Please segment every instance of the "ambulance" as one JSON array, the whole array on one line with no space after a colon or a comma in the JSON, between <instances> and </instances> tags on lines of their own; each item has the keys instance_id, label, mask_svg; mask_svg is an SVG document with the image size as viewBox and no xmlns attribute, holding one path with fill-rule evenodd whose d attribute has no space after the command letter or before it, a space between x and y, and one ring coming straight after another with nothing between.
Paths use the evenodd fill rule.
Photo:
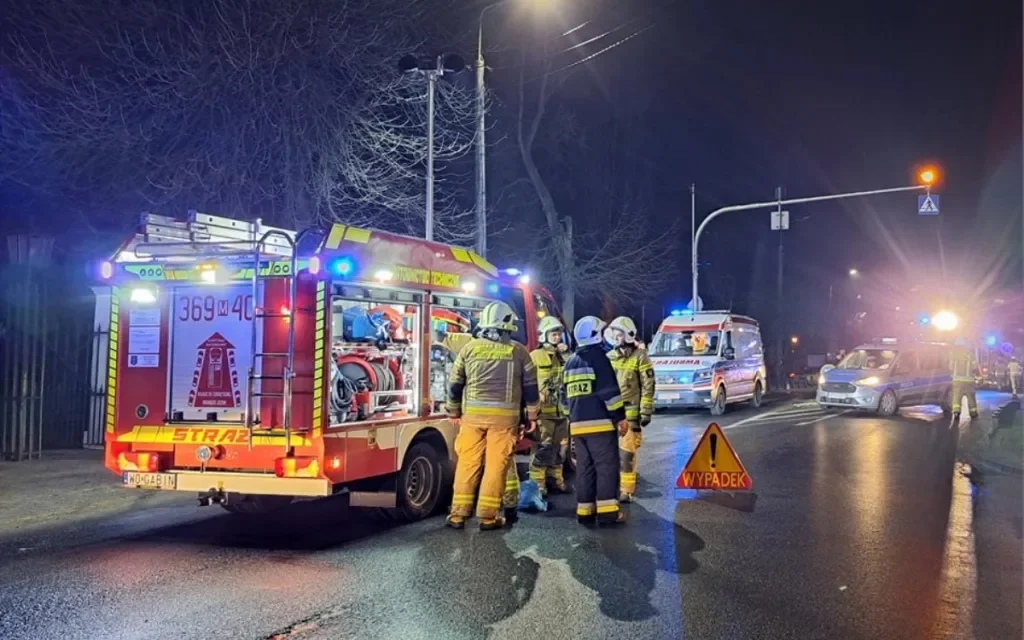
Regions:
<instances>
[{"instance_id":1,"label":"ambulance","mask_svg":"<svg viewBox=\"0 0 1024 640\"><path fill-rule=\"evenodd\" d=\"M500 271L471 250L380 231L337 224L300 232L192 211L186 220L145 213L137 230L99 269L99 277L111 290L104 464L126 488L195 492L201 505L218 504L232 512L264 512L298 499L347 493L352 506L381 508L401 519L418 520L444 508L452 480L456 428L446 418L444 405L451 364L488 303L506 296L522 302L524 342L536 345L536 315L555 312L549 292Z\"/></svg>"},{"instance_id":2,"label":"ambulance","mask_svg":"<svg viewBox=\"0 0 1024 640\"><path fill-rule=\"evenodd\" d=\"M763 348L758 322L752 318L727 311L674 311L662 322L648 349L656 377L655 408L693 407L708 408L712 415L722 415L729 404L749 401L752 407L759 407L768 388Z\"/></svg>"}]
</instances>

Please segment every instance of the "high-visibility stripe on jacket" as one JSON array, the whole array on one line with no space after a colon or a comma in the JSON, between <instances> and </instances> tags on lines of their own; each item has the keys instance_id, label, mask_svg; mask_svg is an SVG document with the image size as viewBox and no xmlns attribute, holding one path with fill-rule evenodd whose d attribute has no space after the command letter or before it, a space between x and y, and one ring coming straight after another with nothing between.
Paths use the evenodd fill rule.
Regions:
<instances>
[{"instance_id":1,"label":"high-visibility stripe on jacket","mask_svg":"<svg viewBox=\"0 0 1024 640\"><path fill-rule=\"evenodd\" d=\"M531 358L536 366L538 386L540 390L540 416L555 418L564 416L559 399L559 393L565 361L568 356L559 351L557 347L545 344L530 353Z\"/></svg>"},{"instance_id":2,"label":"high-visibility stripe on jacket","mask_svg":"<svg viewBox=\"0 0 1024 640\"><path fill-rule=\"evenodd\" d=\"M583 347L565 363L561 395L570 420L570 435L583 436L615 430L617 423L625 419L625 404L620 393L615 373L600 344Z\"/></svg>"},{"instance_id":3,"label":"high-visibility stripe on jacket","mask_svg":"<svg viewBox=\"0 0 1024 640\"><path fill-rule=\"evenodd\" d=\"M450 374L447 403L448 416L455 418L473 417L477 425L489 424L498 425L519 425L521 418L521 412L525 406L527 420L537 420L539 395L535 367L529 353L524 346L514 341L495 341L484 338L472 339L459 352Z\"/></svg>"},{"instance_id":4,"label":"high-visibility stripe on jacket","mask_svg":"<svg viewBox=\"0 0 1024 640\"><path fill-rule=\"evenodd\" d=\"M629 344L611 350L607 355L616 374L619 387L626 406L626 415L628 420L637 420L642 416L651 416L654 411L655 378L653 366L646 351Z\"/></svg>"}]
</instances>

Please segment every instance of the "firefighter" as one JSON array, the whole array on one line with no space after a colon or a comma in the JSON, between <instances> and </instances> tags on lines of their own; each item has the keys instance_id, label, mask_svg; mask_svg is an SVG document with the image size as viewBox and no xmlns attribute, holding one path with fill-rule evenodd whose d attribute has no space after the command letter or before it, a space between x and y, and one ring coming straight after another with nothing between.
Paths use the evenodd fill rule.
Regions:
<instances>
[{"instance_id":1,"label":"firefighter","mask_svg":"<svg viewBox=\"0 0 1024 640\"><path fill-rule=\"evenodd\" d=\"M969 414L972 419L978 417L978 411L975 390L975 376L977 368L977 363L972 352L968 347L965 340L959 339L955 341L955 346L950 355L950 365L952 376L952 389L953 397L952 402L953 422L958 421L961 411L962 398L967 395Z\"/></svg>"},{"instance_id":2,"label":"firefighter","mask_svg":"<svg viewBox=\"0 0 1024 640\"><path fill-rule=\"evenodd\" d=\"M1022 366L1015 356L1013 357L1007 367L1010 380L1011 391L1014 398L1018 396L1021 384L1021 378Z\"/></svg>"},{"instance_id":3,"label":"firefighter","mask_svg":"<svg viewBox=\"0 0 1024 640\"><path fill-rule=\"evenodd\" d=\"M542 344L530 354L537 369L540 403L537 437L530 463L530 479L537 483L542 496L546 496L548 492L547 484L550 480L555 490L561 493L569 492L562 475L568 444L568 421L559 401L559 393L564 365L569 356L567 347L563 340L564 326L558 318L546 315L539 323L537 331Z\"/></svg>"},{"instance_id":4,"label":"firefighter","mask_svg":"<svg viewBox=\"0 0 1024 640\"><path fill-rule=\"evenodd\" d=\"M523 404L530 431L535 430L539 399L535 367L525 347L512 339L518 319L512 308L502 302L492 302L482 310L479 322L480 337L472 339L459 353L450 373L447 403L449 421L460 429L454 445L458 459L455 475L452 508L445 524L456 529L462 529L476 501L480 530L499 529L505 525L505 518L499 514L505 493L508 464L517 440Z\"/></svg>"},{"instance_id":5,"label":"firefighter","mask_svg":"<svg viewBox=\"0 0 1024 640\"><path fill-rule=\"evenodd\" d=\"M630 430L619 439L620 483L619 501L631 502L636 491L637 480L638 452L642 442L642 428L650 424L654 406L655 380L653 366L646 351L639 348L636 341L637 329L635 324L629 317L619 316L609 326L613 335L615 348L607 354L616 373L618 383L625 405L626 419Z\"/></svg>"},{"instance_id":6,"label":"firefighter","mask_svg":"<svg viewBox=\"0 0 1024 640\"><path fill-rule=\"evenodd\" d=\"M561 390L562 399L569 416L570 434L576 447L577 465L576 487L577 501L577 520L583 524L617 524L625 521L625 515L620 512L617 499L619 491L617 430L620 435L627 433L624 405L614 371L602 347L604 322L594 316L586 316L578 321L574 328L574 335L579 346L575 354L566 362Z\"/></svg>"}]
</instances>

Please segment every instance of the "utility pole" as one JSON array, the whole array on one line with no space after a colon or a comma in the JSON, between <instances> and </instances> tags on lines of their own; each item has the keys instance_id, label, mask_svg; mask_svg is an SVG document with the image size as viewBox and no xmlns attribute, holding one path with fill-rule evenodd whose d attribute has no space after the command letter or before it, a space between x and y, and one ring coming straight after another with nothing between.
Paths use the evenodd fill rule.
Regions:
<instances>
[{"instance_id":1,"label":"utility pole","mask_svg":"<svg viewBox=\"0 0 1024 640\"><path fill-rule=\"evenodd\" d=\"M777 276L777 303L776 316L777 350L776 373L778 377L777 388L781 389L784 384L785 375L784 370L784 354L785 344L783 326L783 289L784 267L784 252L783 233L784 229L780 227L777 233L779 234ZM777 212L781 221L782 209L782 186L776 188Z\"/></svg>"},{"instance_id":2,"label":"utility pole","mask_svg":"<svg viewBox=\"0 0 1024 640\"><path fill-rule=\"evenodd\" d=\"M440 66L441 61L438 57L438 65L436 70L431 70L426 72L428 80L427 105L428 114L427 125L428 148L427 152L426 201L426 232L425 237L427 241L433 241L434 221L434 131L435 95L437 78L443 71Z\"/></svg>"},{"instance_id":3,"label":"utility pole","mask_svg":"<svg viewBox=\"0 0 1024 640\"><path fill-rule=\"evenodd\" d=\"M475 68L477 89L476 104L477 129L476 134L476 199L475 203L476 215L476 251L478 255L485 258L487 250L487 239L486 235L487 223L486 200L486 155L485 151L486 121L485 117L486 105L485 64L483 53L483 24L486 11L496 5L489 5L481 11L478 23L478 48Z\"/></svg>"}]
</instances>

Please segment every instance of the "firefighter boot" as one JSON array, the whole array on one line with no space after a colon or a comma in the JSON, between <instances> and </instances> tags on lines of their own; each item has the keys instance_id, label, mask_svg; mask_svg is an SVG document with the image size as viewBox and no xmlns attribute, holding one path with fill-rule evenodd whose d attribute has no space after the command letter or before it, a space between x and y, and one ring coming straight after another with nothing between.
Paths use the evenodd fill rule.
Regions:
<instances>
[{"instance_id":1,"label":"firefighter boot","mask_svg":"<svg viewBox=\"0 0 1024 640\"><path fill-rule=\"evenodd\" d=\"M496 517L498 518L481 520L479 524L479 531L485 531L498 530L503 528L507 522L504 517Z\"/></svg>"},{"instance_id":2,"label":"firefighter boot","mask_svg":"<svg viewBox=\"0 0 1024 640\"><path fill-rule=\"evenodd\" d=\"M447 517L445 521L445 525L450 528L458 530L464 529L465 525L465 518L457 515L452 514Z\"/></svg>"}]
</instances>

